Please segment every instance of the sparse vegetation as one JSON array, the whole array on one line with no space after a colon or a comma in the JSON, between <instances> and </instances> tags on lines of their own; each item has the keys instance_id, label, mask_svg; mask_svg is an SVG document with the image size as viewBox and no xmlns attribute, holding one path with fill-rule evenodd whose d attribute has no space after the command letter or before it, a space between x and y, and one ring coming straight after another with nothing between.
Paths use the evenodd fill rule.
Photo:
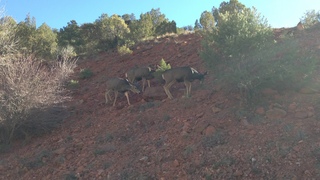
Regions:
<instances>
[{"instance_id":1,"label":"sparse vegetation","mask_svg":"<svg viewBox=\"0 0 320 180\"><path fill-rule=\"evenodd\" d=\"M131 54L132 53L132 49L131 51L127 46L121 46L119 47L118 48L118 53L121 55Z\"/></svg>"},{"instance_id":2,"label":"sparse vegetation","mask_svg":"<svg viewBox=\"0 0 320 180\"><path fill-rule=\"evenodd\" d=\"M69 87L73 89L80 87L79 86L79 82L80 81L71 79L68 84L68 88Z\"/></svg>"},{"instance_id":3,"label":"sparse vegetation","mask_svg":"<svg viewBox=\"0 0 320 180\"><path fill-rule=\"evenodd\" d=\"M80 77L81 79L85 79L90 78L93 74L93 73L90 69L86 68L85 69L81 69L80 72Z\"/></svg>"}]
</instances>

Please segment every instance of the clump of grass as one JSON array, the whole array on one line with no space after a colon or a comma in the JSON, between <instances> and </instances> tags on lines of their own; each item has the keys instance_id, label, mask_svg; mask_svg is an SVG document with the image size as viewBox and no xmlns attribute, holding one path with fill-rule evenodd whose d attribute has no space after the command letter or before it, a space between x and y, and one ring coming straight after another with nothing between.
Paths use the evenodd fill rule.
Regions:
<instances>
[{"instance_id":1,"label":"clump of grass","mask_svg":"<svg viewBox=\"0 0 320 180\"><path fill-rule=\"evenodd\" d=\"M186 147L185 148L183 153L185 157L190 155L194 152L195 148L194 146L190 145Z\"/></svg>"},{"instance_id":2,"label":"clump of grass","mask_svg":"<svg viewBox=\"0 0 320 180\"><path fill-rule=\"evenodd\" d=\"M163 116L163 120L165 121L169 121L171 119L170 115L166 114L164 115Z\"/></svg>"},{"instance_id":3,"label":"clump of grass","mask_svg":"<svg viewBox=\"0 0 320 180\"><path fill-rule=\"evenodd\" d=\"M93 72L89 69L85 68L86 69L81 69L80 72L80 77L81 79L85 79L89 78L93 76Z\"/></svg>"}]
</instances>

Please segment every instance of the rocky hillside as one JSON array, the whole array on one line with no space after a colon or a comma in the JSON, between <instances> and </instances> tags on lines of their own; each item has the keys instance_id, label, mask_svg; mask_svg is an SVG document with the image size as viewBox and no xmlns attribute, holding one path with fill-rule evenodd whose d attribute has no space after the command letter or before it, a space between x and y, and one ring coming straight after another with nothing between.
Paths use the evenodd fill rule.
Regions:
<instances>
[{"instance_id":1,"label":"rocky hillside","mask_svg":"<svg viewBox=\"0 0 320 180\"><path fill-rule=\"evenodd\" d=\"M27 143L16 142L9 152L0 154L0 179L144 179L305 179L320 179L320 144L319 140L320 130L319 111L320 105L318 89L305 87L297 91L279 92L272 89L263 89L263 102L257 106L254 112L248 112L240 107L239 95L224 89L214 81L214 73L207 69L199 56L201 37L194 34L165 37L144 42L135 46L131 55L121 56L114 52L104 53L80 61L74 79L79 81L79 86L71 90L73 99L67 106L70 115L59 128L44 136L34 137ZM125 72L133 67L158 64L162 58L173 67L187 65L194 67L200 72L209 71L204 84L193 82L191 98L182 98L185 88L183 82L172 87L173 100L166 99L165 95L155 100L146 99L144 94L130 94L131 106L127 105L125 97L121 94L115 107L104 104L105 81L110 77L124 77ZM300 36L301 48L314 50L320 53L320 31L318 30L306 31ZM93 76L83 79L77 78L82 68L93 71ZM162 86L159 82L153 80L151 85L158 93ZM319 82L316 76L314 82Z\"/></svg>"}]
</instances>

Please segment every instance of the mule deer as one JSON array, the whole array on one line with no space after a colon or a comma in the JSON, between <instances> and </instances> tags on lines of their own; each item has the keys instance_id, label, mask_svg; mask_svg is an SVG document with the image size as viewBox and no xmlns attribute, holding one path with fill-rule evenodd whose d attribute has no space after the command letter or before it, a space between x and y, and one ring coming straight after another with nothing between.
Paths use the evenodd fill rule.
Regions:
<instances>
[{"instance_id":1,"label":"mule deer","mask_svg":"<svg viewBox=\"0 0 320 180\"><path fill-rule=\"evenodd\" d=\"M169 99L173 99L173 97L169 89L175 82L184 82L184 83L186 87L186 96L189 97L191 93L191 82L196 79L200 80L201 84L204 79L204 76L208 73L206 72L202 74L193 68L188 66L186 67L179 67L170 69L166 71L162 74L162 77L165 81L165 85L163 86L164 90L167 95Z\"/></svg>"},{"instance_id":2,"label":"mule deer","mask_svg":"<svg viewBox=\"0 0 320 180\"><path fill-rule=\"evenodd\" d=\"M154 78L154 77L153 73L156 72L149 67L136 67L134 68L129 70L125 75L129 82L134 83L134 82L142 80L142 90L143 92L145 88L145 84L147 80L148 86L149 88L150 86L150 80Z\"/></svg>"},{"instance_id":3,"label":"mule deer","mask_svg":"<svg viewBox=\"0 0 320 180\"><path fill-rule=\"evenodd\" d=\"M111 100L110 92L113 91L115 96L114 99L113 105L114 107L117 99L117 97L119 92L125 94L129 106L131 105L130 103L128 91L131 91L135 93L140 93L140 91L134 84L130 83L127 79L117 78L112 78L108 80L106 84L107 84L107 88L105 93L105 97L106 103L107 104L109 99Z\"/></svg>"}]
</instances>

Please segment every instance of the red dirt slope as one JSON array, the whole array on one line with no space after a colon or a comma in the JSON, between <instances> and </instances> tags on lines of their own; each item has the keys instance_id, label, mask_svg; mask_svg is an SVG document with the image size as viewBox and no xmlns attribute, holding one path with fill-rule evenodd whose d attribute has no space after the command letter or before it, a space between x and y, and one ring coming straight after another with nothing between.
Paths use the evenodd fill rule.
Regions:
<instances>
[{"instance_id":1,"label":"red dirt slope","mask_svg":"<svg viewBox=\"0 0 320 180\"><path fill-rule=\"evenodd\" d=\"M105 79L116 76L123 77L125 72L131 67L158 64L162 57L173 67L187 65L191 66L203 73L207 69L198 54L200 47L201 38L193 33L176 37L165 37L135 45L132 55L120 56L116 53L103 53L93 58L80 61L77 72L84 68L90 69L95 75L87 79L79 79L79 88L75 89L72 94L73 99L68 108L71 114L59 129L48 135L33 138L30 143L22 147L17 145L10 152L0 155L0 179L136 179L313 179L320 179L320 143L319 139L320 131L320 124L317 111L319 107L319 94L315 92L306 94L294 92L281 93L266 88L264 95L267 100L264 106L259 105L256 112L247 112L239 107L239 96L223 90L214 81L214 72L210 72L201 86L198 82L193 82L192 98L181 98L184 93L184 87L183 83L172 86L173 101L166 99L158 101L145 102L139 94L130 94L132 106L128 107L124 96L120 96L115 107L104 105ZM301 39L302 44L311 48L316 48L319 43L316 38ZM274 119L270 118L270 113L281 114ZM163 86L154 81L151 86ZM319 38L320 32L312 35Z\"/></svg>"}]
</instances>

